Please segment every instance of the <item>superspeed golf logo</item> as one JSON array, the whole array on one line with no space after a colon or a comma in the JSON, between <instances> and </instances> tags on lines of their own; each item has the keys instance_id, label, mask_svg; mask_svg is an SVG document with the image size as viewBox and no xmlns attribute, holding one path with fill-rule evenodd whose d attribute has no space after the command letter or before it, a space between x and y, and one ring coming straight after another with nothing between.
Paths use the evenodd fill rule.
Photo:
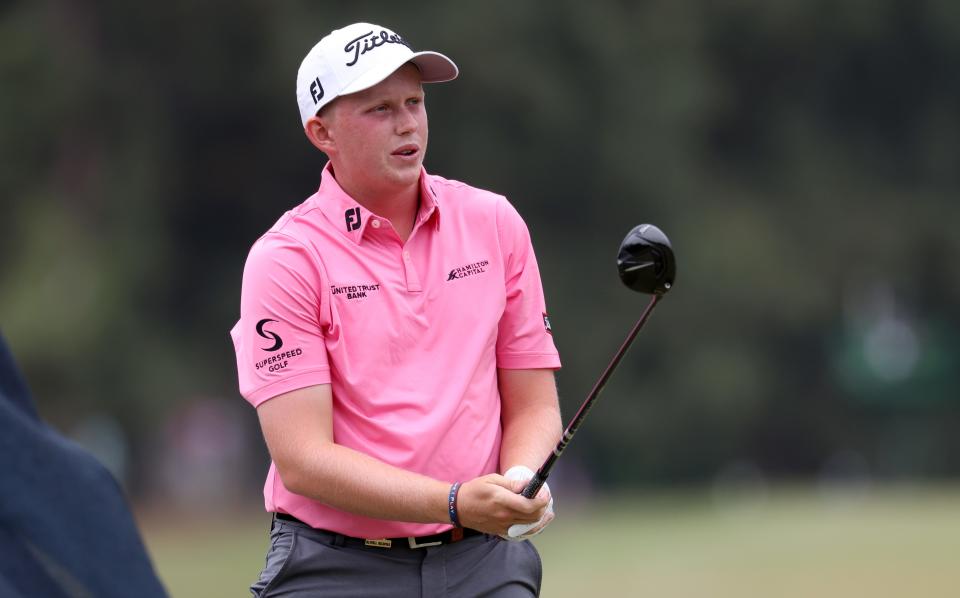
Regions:
<instances>
[{"instance_id":1,"label":"superspeed golf logo","mask_svg":"<svg viewBox=\"0 0 960 598\"><path fill-rule=\"evenodd\" d=\"M255 363L255 368L259 370L266 368L268 372L276 372L287 367L291 358L297 357L303 354L303 350L299 347L274 354L283 346L283 341L279 335L264 328L267 323L278 323L278 321L270 318L266 318L259 321L256 326L256 333L263 338L275 341L270 347L261 347L262 351L275 353L271 356L259 361Z\"/></svg>"},{"instance_id":2,"label":"superspeed golf logo","mask_svg":"<svg viewBox=\"0 0 960 598\"><path fill-rule=\"evenodd\" d=\"M267 319L263 319L258 322L256 326L256 331L259 336L265 339L273 340L274 344L268 347L262 347L263 351L272 352L278 350L282 347L283 342L280 336L276 333L265 330L264 327L267 323L273 322L277 322L277 320Z\"/></svg>"}]
</instances>

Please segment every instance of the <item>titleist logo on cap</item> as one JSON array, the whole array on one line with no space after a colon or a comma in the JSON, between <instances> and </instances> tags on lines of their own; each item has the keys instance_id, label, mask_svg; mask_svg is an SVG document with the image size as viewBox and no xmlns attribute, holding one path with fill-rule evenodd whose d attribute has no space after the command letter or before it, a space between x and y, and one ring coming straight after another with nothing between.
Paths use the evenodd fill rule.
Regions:
<instances>
[{"instance_id":1,"label":"titleist logo on cap","mask_svg":"<svg viewBox=\"0 0 960 598\"><path fill-rule=\"evenodd\" d=\"M303 126L325 106L339 97L356 93L377 85L406 63L413 63L419 71L422 84L455 79L459 71L452 60L442 54L431 51L414 52L407 40L390 29L376 24L360 22L332 31L315 44L303 59L297 74L296 95Z\"/></svg>"},{"instance_id":2,"label":"titleist logo on cap","mask_svg":"<svg viewBox=\"0 0 960 598\"><path fill-rule=\"evenodd\" d=\"M355 65L361 56L372 50L389 43L395 43L404 45L412 50L410 44L397 34L389 32L385 30L381 30L378 34L370 31L350 41L344 48L345 53L352 56L352 60L345 65L349 67Z\"/></svg>"}]
</instances>

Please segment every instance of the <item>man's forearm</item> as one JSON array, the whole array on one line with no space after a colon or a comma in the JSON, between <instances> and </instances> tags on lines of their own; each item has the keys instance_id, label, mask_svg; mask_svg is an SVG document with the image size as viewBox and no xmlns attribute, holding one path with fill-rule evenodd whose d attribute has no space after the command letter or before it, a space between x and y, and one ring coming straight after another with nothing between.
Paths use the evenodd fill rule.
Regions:
<instances>
[{"instance_id":1,"label":"man's forearm","mask_svg":"<svg viewBox=\"0 0 960 598\"><path fill-rule=\"evenodd\" d=\"M297 466L296 482L288 490L309 497L344 511L373 518L420 523L445 523L449 521L448 500L450 484L393 467L349 448L327 443L313 453L317 456L302 460ZM494 534L503 534L514 525L535 523L540 519L547 505L546 499L528 500L518 494L522 488L498 475L488 475L463 482L459 495L459 522L463 526Z\"/></svg>"},{"instance_id":2,"label":"man's forearm","mask_svg":"<svg viewBox=\"0 0 960 598\"><path fill-rule=\"evenodd\" d=\"M329 385L318 385L289 392L258 405L258 412L267 445L282 482L289 491L318 501L344 511L381 519L422 523L442 523L448 520L446 506L449 482L431 478L394 467L360 452L334 443L332 424L332 393Z\"/></svg>"},{"instance_id":3,"label":"man's forearm","mask_svg":"<svg viewBox=\"0 0 960 598\"><path fill-rule=\"evenodd\" d=\"M340 510L378 519L424 523L444 523L448 521L447 500L450 483L397 468L355 450L328 442L316 442L292 463L288 463L281 477L288 490L324 503Z\"/></svg>"},{"instance_id":4,"label":"man's forearm","mask_svg":"<svg viewBox=\"0 0 960 598\"><path fill-rule=\"evenodd\" d=\"M501 446L500 464L502 472L515 465L524 465L535 471L559 441L562 427L553 370L499 370L502 416L503 436Z\"/></svg>"},{"instance_id":5,"label":"man's forearm","mask_svg":"<svg viewBox=\"0 0 960 598\"><path fill-rule=\"evenodd\" d=\"M361 452L334 443L332 425L332 395L329 385L318 385L286 393L258 405L258 412L267 445L282 482L289 492L313 499L340 510L371 518L418 523L446 523L450 521L448 502L451 480L437 480L389 465ZM502 534L513 525L538 521L547 505L546 499L530 500L517 495L523 487L494 473L469 480L462 480L458 501L459 521L463 526L494 534Z\"/></svg>"},{"instance_id":6,"label":"man's forearm","mask_svg":"<svg viewBox=\"0 0 960 598\"><path fill-rule=\"evenodd\" d=\"M535 471L540 467L544 460L555 447L560 438L561 430L559 409L530 409L504 427L500 458L501 472L515 465L524 465Z\"/></svg>"}]
</instances>

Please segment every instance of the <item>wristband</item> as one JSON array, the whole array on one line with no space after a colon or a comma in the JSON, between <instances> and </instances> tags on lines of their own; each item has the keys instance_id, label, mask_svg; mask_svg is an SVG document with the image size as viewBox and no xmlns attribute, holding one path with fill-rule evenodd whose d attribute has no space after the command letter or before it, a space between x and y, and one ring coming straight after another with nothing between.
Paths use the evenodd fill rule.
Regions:
<instances>
[{"instance_id":1,"label":"wristband","mask_svg":"<svg viewBox=\"0 0 960 598\"><path fill-rule=\"evenodd\" d=\"M458 494L461 484L459 481L452 484L448 497L448 512L451 523L456 527L461 527L460 525L457 507Z\"/></svg>"}]
</instances>

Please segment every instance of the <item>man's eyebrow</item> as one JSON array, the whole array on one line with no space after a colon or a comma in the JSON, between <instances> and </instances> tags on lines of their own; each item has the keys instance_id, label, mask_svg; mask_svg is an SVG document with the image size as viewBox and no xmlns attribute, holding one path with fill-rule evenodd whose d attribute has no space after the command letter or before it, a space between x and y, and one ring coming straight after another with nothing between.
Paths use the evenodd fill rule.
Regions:
<instances>
[{"instance_id":1,"label":"man's eyebrow","mask_svg":"<svg viewBox=\"0 0 960 598\"><path fill-rule=\"evenodd\" d=\"M360 100L360 104L364 107L368 107L382 104L389 103L390 100L382 96L370 96L369 98Z\"/></svg>"},{"instance_id":2,"label":"man's eyebrow","mask_svg":"<svg viewBox=\"0 0 960 598\"><path fill-rule=\"evenodd\" d=\"M392 103L394 100L392 96L370 96L370 98L361 100L361 104L367 106ZM417 91L411 92L403 95L401 101L405 101L410 98L414 97L421 98L425 98L425 93L422 89Z\"/></svg>"}]
</instances>

